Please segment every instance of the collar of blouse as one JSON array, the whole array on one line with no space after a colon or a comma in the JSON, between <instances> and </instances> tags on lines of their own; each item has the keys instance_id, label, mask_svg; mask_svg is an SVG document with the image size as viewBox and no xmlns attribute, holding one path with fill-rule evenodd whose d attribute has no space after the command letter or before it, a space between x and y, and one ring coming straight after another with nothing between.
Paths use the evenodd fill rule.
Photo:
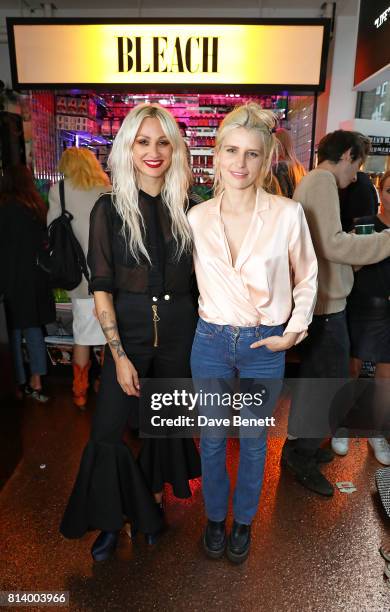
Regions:
<instances>
[{"instance_id":1,"label":"collar of blouse","mask_svg":"<svg viewBox=\"0 0 390 612\"><path fill-rule=\"evenodd\" d=\"M254 212L254 215L270 208L270 197L268 193L262 188L258 188L256 194L256 202ZM221 204L224 193L223 191L221 194L214 199L214 201L208 209L208 213L211 215L216 215L221 216Z\"/></svg>"},{"instance_id":2,"label":"collar of blouse","mask_svg":"<svg viewBox=\"0 0 390 612\"><path fill-rule=\"evenodd\" d=\"M209 214L213 215L219 226L219 237L223 246L224 251L229 263L235 270L239 270L254 250L260 235L264 222L260 214L270 208L270 198L268 193L259 187L256 194L256 203L248 229L239 250L234 267L232 261L231 252L229 247L221 214L221 204L223 192L217 197L208 210Z\"/></svg>"}]
</instances>

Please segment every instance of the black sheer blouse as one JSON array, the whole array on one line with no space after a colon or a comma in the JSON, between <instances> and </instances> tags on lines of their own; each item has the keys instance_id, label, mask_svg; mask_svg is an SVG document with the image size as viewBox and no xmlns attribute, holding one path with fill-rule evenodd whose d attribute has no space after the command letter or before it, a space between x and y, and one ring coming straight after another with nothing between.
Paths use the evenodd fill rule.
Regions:
<instances>
[{"instance_id":1,"label":"black sheer blouse","mask_svg":"<svg viewBox=\"0 0 390 612\"><path fill-rule=\"evenodd\" d=\"M192 253L184 253L178 262L175 257L176 245L172 235L169 211L162 201L160 195L154 197L139 190L139 207L145 223L145 242L151 259L152 265L141 255L141 263L137 263L127 247L121 231L122 222L111 200L111 194L104 194L97 201L91 213L89 239L88 263L91 272L90 291L102 291L113 293L119 290L156 296L167 294L182 294L192 292Z\"/></svg>"}]
</instances>

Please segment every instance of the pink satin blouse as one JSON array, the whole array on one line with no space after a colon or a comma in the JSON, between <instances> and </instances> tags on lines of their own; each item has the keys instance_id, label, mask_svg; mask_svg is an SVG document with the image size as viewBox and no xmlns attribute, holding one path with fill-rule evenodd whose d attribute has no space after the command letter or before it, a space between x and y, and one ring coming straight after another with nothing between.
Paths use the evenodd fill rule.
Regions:
<instances>
[{"instance_id":1,"label":"pink satin blouse","mask_svg":"<svg viewBox=\"0 0 390 612\"><path fill-rule=\"evenodd\" d=\"M284 332L296 332L300 334L296 342L300 342L307 334L307 329L312 319L317 289L317 262L304 212L300 204L284 197L270 195L260 188L257 193L256 204L251 221L234 266L232 260L220 212L222 195L193 207L188 216L194 239L194 262L199 292L199 316L206 321L214 324L247 327L262 325L271 326L288 323Z\"/></svg>"}]
</instances>

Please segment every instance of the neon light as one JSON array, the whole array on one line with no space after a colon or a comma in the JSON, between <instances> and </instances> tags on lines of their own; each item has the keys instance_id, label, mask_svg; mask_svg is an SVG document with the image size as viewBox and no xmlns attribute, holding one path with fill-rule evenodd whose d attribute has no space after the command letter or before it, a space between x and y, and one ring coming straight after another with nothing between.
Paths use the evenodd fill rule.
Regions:
<instances>
[{"instance_id":1,"label":"neon light","mask_svg":"<svg viewBox=\"0 0 390 612\"><path fill-rule=\"evenodd\" d=\"M282 83L319 86L324 35L324 24L292 25L222 24L99 24L34 24L32 19L32 24L13 24L18 84L60 84L72 86L78 84L116 84L139 85L158 84L277 85ZM64 48L67 54L64 62Z\"/></svg>"}]
</instances>

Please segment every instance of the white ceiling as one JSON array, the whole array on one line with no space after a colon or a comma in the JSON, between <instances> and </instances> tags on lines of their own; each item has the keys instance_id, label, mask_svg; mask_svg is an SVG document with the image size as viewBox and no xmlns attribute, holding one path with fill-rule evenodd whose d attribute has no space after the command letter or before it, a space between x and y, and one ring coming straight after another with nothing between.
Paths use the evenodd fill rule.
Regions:
<instances>
[{"instance_id":1,"label":"white ceiling","mask_svg":"<svg viewBox=\"0 0 390 612\"><path fill-rule=\"evenodd\" d=\"M59 16L64 12L75 11L75 17L79 11L96 11L100 14L103 10L109 17L109 11L117 9L133 13L139 11L149 13L154 10L161 12L164 8L171 9L177 8L180 13L184 9L187 14L193 7L195 16L198 8L212 8L214 11L220 9L220 16L223 17L223 10L243 10L243 17L247 11L256 11L260 17L262 9L268 14L273 10L287 9L291 11L296 10L317 10L319 15L323 0L213 0L210 4L210 0L73 0L52 0L52 4L58 9L53 13ZM17 11L22 16L28 16L29 8L34 10L36 16L42 15L42 6L46 0L0 0L0 11L6 11L10 10L13 16ZM358 2L360 0L337 0L337 14L351 15L356 14ZM50 5L50 0L46 1Z\"/></svg>"}]
</instances>

